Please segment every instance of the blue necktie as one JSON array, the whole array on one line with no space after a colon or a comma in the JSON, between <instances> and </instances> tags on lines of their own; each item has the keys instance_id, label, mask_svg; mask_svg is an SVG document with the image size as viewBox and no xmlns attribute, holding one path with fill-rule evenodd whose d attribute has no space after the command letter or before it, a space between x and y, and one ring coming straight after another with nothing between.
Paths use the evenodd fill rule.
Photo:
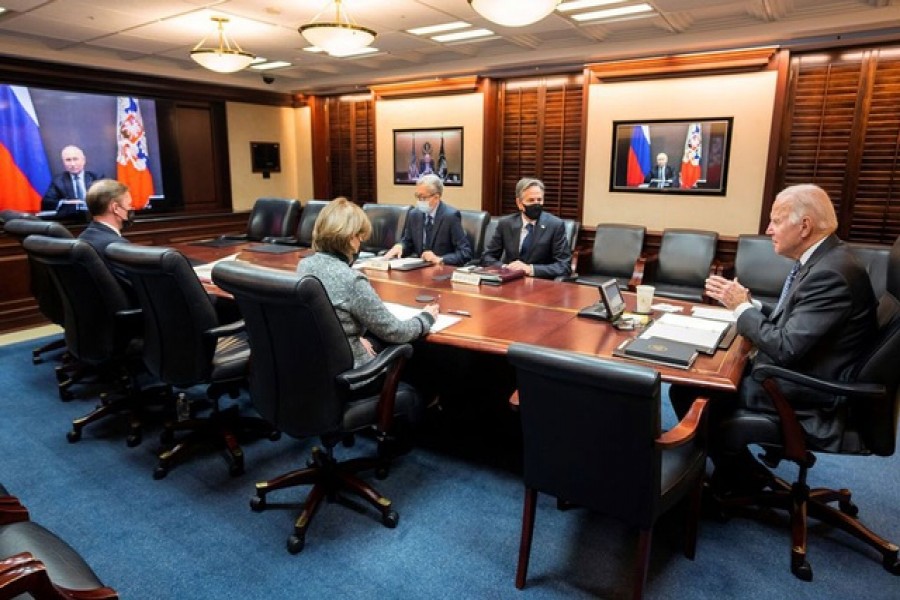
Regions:
<instances>
[{"instance_id":1,"label":"blue necktie","mask_svg":"<svg viewBox=\"0 0 900 600\"><path fill-rule=\"evenodd\" d=\"M801 265L800 261L796 261L785 280L779 299L773 314L778 312L787 298L794 281L802 265Z\"/></svg>"},{"instance_id":2,"label":"blue necktie","mask_svg":"<svg viewBox=\"0 0 900 600\"><path fill-rule=\"evenodd\" d=\"M81 199L83 200L85 196L84 191L84 187L81 180L82 175L73 175L74 181L75 195L76 199Z\"/></svg>"},{"instance_id":3,"label":"blue necktie","mask_svg":"<svg viewBox=\"0 0 900 600\"><path fill-rule=\"evenodd\" d=\"M534 225L530 223L525 226L526 234L522 242L519 255L520 259L524 259L527 255L530 249L532 244L533 230Z\"/></svg>"},{"instance_id":4,"label":"blue necktie","mask_svg":"<svg viewBox=\"0 0 900 600\"><path fill-rule=\"evenodd\" d=\"M426 222L424 230L425 232L424 246L424 250L432 250L433 221L433 217L429 215L426 218Z\"/></svg>"}]
</instances>

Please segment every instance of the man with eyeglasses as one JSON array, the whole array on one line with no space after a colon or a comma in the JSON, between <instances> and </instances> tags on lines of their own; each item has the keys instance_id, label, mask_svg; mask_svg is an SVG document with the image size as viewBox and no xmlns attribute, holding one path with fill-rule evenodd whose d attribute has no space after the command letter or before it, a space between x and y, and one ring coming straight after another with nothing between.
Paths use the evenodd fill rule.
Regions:
<instances>
[{"instance_id":1,"label":"man with eyeglasses","mask_svg":"<svg viewBox=\"0 0 900 600\"><path fill-rule=\"evenodd\" d=\"M472 258L473 251L462 226L460 211L442 202L443 181L432 173L420 177L417 181L415 191L416 209L411 211L407 219L400 242L396 244L385 254L385 258L397 258L416 255L432 264L464 265Z\"/></svg>"}]
</instances>

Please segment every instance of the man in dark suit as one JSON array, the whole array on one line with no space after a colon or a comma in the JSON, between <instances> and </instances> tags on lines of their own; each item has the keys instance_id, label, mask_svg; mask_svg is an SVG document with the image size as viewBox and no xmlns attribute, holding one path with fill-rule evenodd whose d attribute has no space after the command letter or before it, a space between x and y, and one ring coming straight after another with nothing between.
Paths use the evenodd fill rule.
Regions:
<instances>
[{"instance_id":1,"label":"man in dark suit","mask_svg":"<svg viewBox=\"0 0 900 600\"><path fill-rule=\"evenodd\" d=\"M84 241L93 247L102 258L106 261L105 250L108 245L115 242L129 242L121 234L122 230L129 226L133 222L134 214L131 195L127 187L117 181L109 179L100 179L91 186L87 193L86 201L92 220L79 236L79 239ZM112 270L124 285L123 286L127 293L131 294L131 286L126 275L112 265Z\"/></svg>"},{"instance_id":2,"label":"man in dark suit","mask_svg":"<svg viewBox=\"0 0 900 600\"><path fill-rule=\"evenodd\" d=\"M66 147L60 152L65 171L56 175L42 198L41 211L56 211L60 200L85 200L87 191L93 182L103 178L103 175L84 170L86 162L84 154L80 148L71 145Z\"/></svg>"},{"instance_id":3,"label":"man in dark suit","mask_svg":"<svg viewBox=\"0 0 900 600\"><path fill-rule=\"evenodd\" d=\"M656 157L657 164L645 177L644 182L650 184L650 188L666 188L673 187L674 183L674 171L672 167L668 165L668 157L666 153L661 152Z\"/></svg>"},{"instance_id":4,"label":"man in dark suit","mask_svg":"<svg viewBox=\"0 0 900 600\"><path fill-rule=\"evenodd\" d=\"M876 302L868 274L849 249L835 234L837 221L833 205L825 191L815 185L796 185L783 190L773 203L767 234L771 236L776 253L796 260L795 266L785 283L781 297L776 305L765 305L752 299L749 291L738 282L715 276L707 280L705 293L735 312L737 331L754 344L756 351L736 395L724 395L710 403L713 432L710 454L716 464L719 480L728 485L748 481L747 470L755 467L755 462L745 448L737 455L723 451L726 440L717 439L716 425L738 409L774 414L774 408L761 384L748 375L756 365L775 364L821 378L840 379L858 360L877 331ZM824 448L839 449L842 443L837 426L844 417L839 408L806 410L796 405L803 429ZM692 394L687 390L674 386L670 394L677 413L684 414ZM792 389L788 384L778 384L790 399Z\"/></svg>"},{"instance_id":5,"label":"man in dark suit","mask_svg":"<svg viewBox=\"0 0 900 600\"><path fill-rule=\"evenodd\" d=\"M516 202L519 212L500 219L493 236L488 243L482 258L482 265L502 265L501 261L508 262L505 266L511 269L525 271L526 275L541 278L552 278L571 274L571 252L563 221L554 215L543 211L544 185L539 179L523 178L516 185Z\"/></svg>"},{"instance_id":6,"label":"man in dark suit","mask_svg":"<svg viewBox=\"0 0 900 600\"><path fill-rule=\"evenodd\" d=\"M442 202L443 184L440 178L433 174L420 176L417 181L415 195L418 207L408 215L400 242L396 244L385 254L385 258L394 258L412 255L416 255L433 264L462 265L471 260L473 252L467 237L462 227L460 211Z\"/></svg>"}]
</instances>

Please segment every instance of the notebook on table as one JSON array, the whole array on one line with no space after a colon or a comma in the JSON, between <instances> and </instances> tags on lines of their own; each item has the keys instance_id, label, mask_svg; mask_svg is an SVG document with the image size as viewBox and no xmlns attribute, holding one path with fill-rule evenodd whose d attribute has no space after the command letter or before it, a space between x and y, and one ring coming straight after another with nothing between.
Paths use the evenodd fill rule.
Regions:
<instances>
[{"instance_id":1,"label":"notebook on table","mask_svg":"<svg viewBox=\"0 0 900 600\"><path fill-rule=\"evenodd\" d=\"M614 356L639 360L687 370L692 366L698 355L698 350L694 346L667 339L638 337L623 341L613 352Z\"/></svg>"}]
</instances>

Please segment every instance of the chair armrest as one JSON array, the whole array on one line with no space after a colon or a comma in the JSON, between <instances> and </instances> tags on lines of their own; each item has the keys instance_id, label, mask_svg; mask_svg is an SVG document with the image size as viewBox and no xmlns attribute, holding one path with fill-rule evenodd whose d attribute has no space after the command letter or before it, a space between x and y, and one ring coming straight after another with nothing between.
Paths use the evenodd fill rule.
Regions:
<instances>
[{"instance_id":1,"label":"chair armrest","mask_svg":"<svg viewBox=\"0 0 900 600\"><path fill-rule=\"evenodd\" d=\"M652 285L656 277L656 273L658 269L659 257L658 253L652 253L638 260L632 279L629 283L629 287L630 291L636 291L636 286L642 283L646 283Z\"/></svg>"},{"instance_id":2,"label":"chair armrest","mask_svg":"<svg viewBox=\"0 0 900 600\"><path fill-rule=\"evenodd\" d=\"M23 506L18 498L14 496L4 496L0 498L0 525L4 525L12 523L28 521L30 518L27 508Z\"/></svg>"},{"instance_id":3,"label":"chair armrest","mask_svg":"<svg viewBox=\"0 0 900 600\"><path fill-rule=\"evenodd\" d=\"M269 236L262 239L262 243L266 243L271 244L280 245L299 246L299 239L295 236Z\"/></svg>"},{"instance_id":4,"label":"chair armrest","mask_svg":"<svg viewBox=\"0 0 900 600\"><path fill-rule=\"evenodd\" d=\"M412 354L412 346L408 344L400 344L387 347L376 355L374 359L360 366L337 375L338 382L344 385L347 390L353 392L368 386L372 379L385 374L397 361L409 358Z\"/></svg>"},{"instance_id":5,"label":"chair armrest","mask_svg":"<svg viewBox=\"0 0 900 600\"><path fill-rule=\"evenodd\" d=\"M141 308L130 308L123 310L117 311L114 317L116 334L120 343L124 343L142 336L143 332L143 312Z\"/></svg>"},{"instance_id":6,"label":"chair armrest","mask_svg":"<svg viewBox=\"0 0 900 600\"><path fill-rule=\"evenodd\" d=\"M246 232L242 234L224 234L219 237L219 239L226 240L245 240L243 241L249 240L249 236Z\"/></svg>"},{"instance_id":7,"label":"chair armrest","mask_svg":"<svg viewBox=\"0 0 900 600\"><path fill-rule=\"evenodd\" d=\"M4 598L13 598L23 594L31 594L37 598L52 598L61 596L55 589L51 582L45 565L28 552L23 552L0 560L0 595Z\"/></svg>"},{"instance_id":8,"label":"chair armrest","mask_svg":"<svg viewBox=\"0 0 900 600\"><path fill-rule=\"evenodd\" d=\"M762 382L769 378L784 380L814 390L823 392L837 396L851 396L855 398L868 398L875 399L884 397L887 392L885 385L877 384L853 382L840 382L824 380L813 377L774 365L760 365L753 370L752 375L755 380ZM830 406L832 404L829 400L826 405Z\"/></svg>"},{"instance_id":9,"label":"chair armrest","mask_svg":"<svg viewBox=\"0 0 900 600\"><path fill-rule=\"evenodd\" d=\"M682 445L694 439L698 434L704 431L706 420L706 410L709 400L701 397L694 400L689 410L677 425L668 431L663 433L656 439L655 444L658 448L665 449L674 448Z\"/></svg>"},{"instance_id":10,"label":"chair armrest","mask_svg":"<svg viewBox=\"0 0 900 600\"><path fill-rule=\"evenodd\" d=\"M245 331L245 323L242 319L231 323L228 323L215 327L204 332L204 335L216 339L228 336L236 335Z\"/></svg>"}]
</instances>

